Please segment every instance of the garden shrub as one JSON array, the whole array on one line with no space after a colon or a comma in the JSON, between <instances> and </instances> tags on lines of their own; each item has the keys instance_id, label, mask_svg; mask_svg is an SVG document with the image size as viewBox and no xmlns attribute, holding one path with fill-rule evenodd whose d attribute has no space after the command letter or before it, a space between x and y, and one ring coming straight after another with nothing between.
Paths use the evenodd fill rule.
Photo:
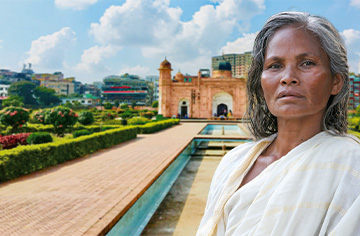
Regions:
<instances>
[{"instance_id":1,"label":"garden shrub","mask_svg":"<svg viewBox=\"0 0 360 236\"><path fill-rule=\"evenodd\" d=\"M32 133L37 132L45 132L54 133L54 126L49 124L45 125L41 124L27 124L26 126L22 128L25 131L23 132L28 132Z\"/></svg>"},{"instance_id":2,"label":"garden shrub","mask_svg":"<svg viewBox=\"0 0 360 236\"><path fill-rule=\"evenodd\" d=\"M145 124L149 122L149 119L148 119L144 117L134 117L130 119L126 122L130 125L141 125Z\"/></svg>"},{"instance_id":3,"label":"garden shrub","mask_svg":"<svg viewBox=\"0 0 360 236\"><path fill-rule=\"evenodd\" d=\"M73 138L76 138L82 136L89 135L93 134L88 130L85 129L83 130L74 131L73 134Z\"/></svg>"},{"instance_id":4,"label":"garden shrub","mask_svg":"<svg viewBox=\"0 0 360 236\"><path fill-rule=\"evenodd\" d=\"M0 143L3 149L11 149L16 147L19 145L26 145L28 144L26 140L29 137L30 133L22 133L20 134L16 134L12 135L2 136L0 138Z\"/></svg>"},{"instance_id":5,"label":"garden shrub","mask_svg":"<svg viewBox=\"0 0 360 236\"><path fill-rule=\"evenodd\" d=\"M165 119L167 118L164 118L162 114L157 114L156 116L156 120L160 121Z\"/></svg>"},{"instance_id":6,"label":"garden shrub","mask_svg":"<svg viewBox=\"0 0 360 236\"><path fill-rule=\"evenodd\" d=\"M122 119L121 122L122 125L125 126L128 124L127 119Z\"/></svg>"},{"instance_id":7,"label":"garden shrub","mask_svg":"<svg viewBox=\"0 0 360 236\"><path fill-rule=\"evenodd\" d=\"M79 123L81 123L83 125L89 125L95 122L94 118L93 113L88 111L84 111L80 113L78 119Z\"/></svg>"},{"instance_id":8,"label":"garden shrub","mask_svg":"<svg viewBox=\"0 0 360 236\"><path fill-rule=\"evenodd\" d=\"M47 124L45 123L46 117L50 112L50 109L40 109L40 110L35 112L32 116L31 119L31 123L43 124Z\"/></svg>"},{"instance_id":9,"label":"garden shrub","mask_svg":"<svg viewBox=\"0 0 360 236\"><path fill-rule=\"evenodd\" d=\"M5 107L0 113L0 123L6 126L11 126L14 131L15 132L24 125L28 121L29 117L29 112L27 109L19 107Z\"/></svg>"},{"instance_id":10,"label":"garden shrub","mask_svg":"<svg viewBox=\"0 0 360 236\"><path fill-rule=\"evenodd\" d=\"M121 110L122 109L125 109L129 107L127 103L124 103L120 105Z\"/></svg>"},{"instance_id":11,"label":"garden shrub","mask_svg":"<svg viewBox=\"0 0 360 236\"><path fill-rule=\"evenodd\" d=\"M158 103L158 101L154 101L152 104L152 108L158 108L159 101Z\"/></svg>"},{"instance_id":12,"label":"garden shrub","mask_svg":"<svg viewBox=\"0 0 360 236\"><path fill-rule=\"evenodd\" d=\"M350 129L353 129L359 131L360 119L360 117L355 117L351 118L348 118L348 125Z\"/></svg>"},{"instance_id":13,"label":"garden shrub","mask_svg":"<svg viewBox=\"0 0 360 236\"><path fill-rule=\"evenodd\" d=\"M154 115L152 112L148 111L141 114L141 116L142 116L150 120L151 120Z\"/></svg>"},{"instance_id":14,"label":"garden shrub","mask_svg":"<svg viewBox=\"0 0 360 236\"><path fill-rule=\"evenodd\" d=\"M109 102L107 102L104 104L104 108L107 109L112 109L113 106L114 105Z\"/></svg>"},{"instance_id":15,"label":"garden shrub","mask_svg":"<svg viewBox=\"0 0 360 236\"><path fill-rule=\"evenodd\" d=\"M101 120L103 121L107 120L111 120L115 118L117 116L111 112L105 111L101 113Z\"/></svg>"},{"instance_id":16,"label":"garden shrub","mask_svg":"<svg viewBox=\"0 0 360 236\"><path fill-rule=\"evenodd\" d=\"M46 116L46 120L45 122L53 125L55 133L59 136L64 136L65 130L67 129L71 129L72 127L77 121L78 114L72 111L71 109L64 107L59 106L54 108L50 110L49 114Z\"/></svg>"},{"instance_id":17,"label":"garden shrub","mask_svg":"<svg viewBox=\"0 0 360 236\"><path fill-rule=\"evenodd\" d=\"M121 114L124 113L124 110L120 108L117 108L116 111L117 114Z\"/></svg>"},{"instance_id":18,"label":"garden shrub","mask_svg":"<svg viewBox=\"0 0 360 236\"><path fill-rule=\"evenodd\" d=\"M122 119L127 119L132 117L134 115L128 111L125 111L125 112L121 114Z\"/></svg>"},{"instance_id":19,"label":"garden shrub","mask_svg":"<svg viewBox=\"0 0 360 236\"><path fill-rule=\"evenodd\" d=\"M127 127L125 128L120 128L77 138L78 139L70 139L55 143L50 143L35 145L21 146L11 150L4 150L0 152L0 182L12 179L24 174L30 173L37 170L83 156L101 149L107 148L131 139L136 138L136 127Z\"/></svg>"},{"instance_id":20,"label":"garden shrub","mask_svg":"<svg viewBox=\"0 0 360 236\"><path fill-rule=\"evenodd\" d=\"M52 142L53 140L52 136L47 132L38 132L34 133L31 133L27 139L26 140L28 144L39 144Z\"/></svg>"},{"instance_id":21,"label":"garden shrub","mask_svg":"<svg viewBox=\"0 0 360 236\"><path fill-rule=\"evenodd\" d=\"M139 115L139 111L137 110L129 109L128 111L134 115Z\"/></svg>"}]
</instances>

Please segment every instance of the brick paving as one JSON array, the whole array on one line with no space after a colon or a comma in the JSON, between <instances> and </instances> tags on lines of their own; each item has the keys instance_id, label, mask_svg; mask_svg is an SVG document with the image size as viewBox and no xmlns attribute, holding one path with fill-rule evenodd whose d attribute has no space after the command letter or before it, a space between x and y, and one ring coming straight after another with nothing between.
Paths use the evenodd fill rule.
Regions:
<instances>
[{"instance_id":1,"label":"brick paving","mask_svg":"<svg viewBox=\"0 0 360 236\"><path fill-rule=\"evenodd\" d=\"M72 235L101 235L108 231L111 227L170 163L206 124L202 123L181 123L181 124L155 134L145 135L140 135L135 139L108 149L53 167L24 176L12 181L0 184L0 235Z\"/></svg>"}]
</instances>

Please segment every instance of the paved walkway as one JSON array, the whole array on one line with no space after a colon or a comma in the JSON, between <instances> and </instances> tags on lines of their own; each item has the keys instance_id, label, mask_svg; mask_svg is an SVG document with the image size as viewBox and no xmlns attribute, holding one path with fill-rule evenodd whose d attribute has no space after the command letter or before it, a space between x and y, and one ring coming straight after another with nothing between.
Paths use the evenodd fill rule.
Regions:
<instances>
[{"instance_id":1,"label":"paved walkway","mask_svg":"<svg viewBox=\"0 0 360 236\"><path fill-rule=\"evenodd\" d=\"M202 123L183 123L172 128L150 135L140 135L135 139L106 150L41 171L20 178L0 185L0 235L47 235L95 235L102 234L130 207L148 186L206 124Z\"/></svg>"}]
</instances>

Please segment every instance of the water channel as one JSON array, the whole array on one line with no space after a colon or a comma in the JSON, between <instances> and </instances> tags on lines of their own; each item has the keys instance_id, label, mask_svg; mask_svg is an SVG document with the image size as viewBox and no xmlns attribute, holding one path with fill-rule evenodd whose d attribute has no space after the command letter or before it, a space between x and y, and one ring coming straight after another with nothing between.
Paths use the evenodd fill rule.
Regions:
<instances>
[{"instance_id":1,"label":"water channel","mask_svg":"<svg viewBox=\"0 0 360 236\"><path fill-rule=\"evenodd\" d=\"M142 235L146 236L155 235L194 235L200 222L206 202L207 194L210 184L212 176L223 155L230 150L240 144L248 140L238 139L209 139L195 138L175 160L138 200L108 233L107 235ZM243 137L246 133L236 125L207 125L199 135L209 135L220 136L228 135L232 136L237 135Z\"/></svg>"}]
</instances>

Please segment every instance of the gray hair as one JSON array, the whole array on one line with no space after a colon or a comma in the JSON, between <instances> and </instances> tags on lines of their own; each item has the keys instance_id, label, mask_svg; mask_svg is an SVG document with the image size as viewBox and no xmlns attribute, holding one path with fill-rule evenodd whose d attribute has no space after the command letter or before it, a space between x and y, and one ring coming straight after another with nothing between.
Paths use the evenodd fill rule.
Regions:
<instances>
[{"instance_id":1,"label":"gray hair","mask_svg":"<svg viewBox=\"0 0 360 236\"><path fill-rule=\"evenodd\" d=\"M270 113L262 93L261 81L261 77L263 70L266 47L271 37L282 27L292 25L297 25L303 27L309 32L319 39L321 45L328 57L330 62L330 67L332 75L339 75L344 79L344 84L340 92L336 95L330 96L322 123L322 129L332 134L343 135L347 133L347 110L349 95L349 70L347 60L347 52L343 40L338 32L332 24L324 18L318 16L314 16L304 12L282 12L273 16L267 21L262 29L258 34L255 40L253 49L252 62L248 75L247 86L248 105L246 113L250 121L249 126L250 131L257 139L269 136L277 132L277 118Z\"/></svg>"}]
</instances>

